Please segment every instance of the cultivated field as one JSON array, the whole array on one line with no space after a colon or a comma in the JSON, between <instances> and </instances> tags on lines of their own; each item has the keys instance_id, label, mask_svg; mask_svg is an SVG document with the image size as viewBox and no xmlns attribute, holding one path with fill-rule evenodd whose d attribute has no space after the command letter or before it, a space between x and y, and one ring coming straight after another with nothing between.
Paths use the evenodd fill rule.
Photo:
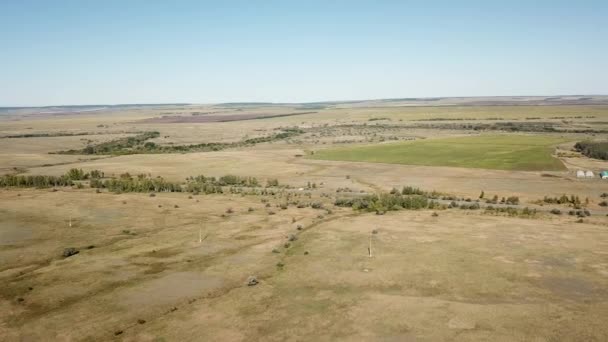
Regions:
<instances>
[{"instance_id":1,"label":"cultivated field","mask_svg":"<svg viewBox=\"0 0 608 342\"><path fill-rule=\"evenodd\" d=\"M0 340L5 341L247 341L608 341L608 182L596 176L608 167L608 161L590 158L573 147L580 141L605 141L608 136L608 100L604 97L405 99L309 104L228 104L107 107L0 110ZM576 178L577 170L593 171L594 177Z\"/></svg>"},{"instance_id":2,"label":"cultivated field","mask_svg":"<svg viewBox=\"0 0 608 342\"><path fill-rule=\"evenodd\" d=\"M491 169L533 171L557 171L566 169L562 162L552 156L555 145L564 142L564 138L526 135L501 135L499 136L485 136L450 138L415 141L402 143L389 143L376 145L322 150L314 155L314 159L342 160L417 165L463 167Z\"/></svg>"}]
</instances>

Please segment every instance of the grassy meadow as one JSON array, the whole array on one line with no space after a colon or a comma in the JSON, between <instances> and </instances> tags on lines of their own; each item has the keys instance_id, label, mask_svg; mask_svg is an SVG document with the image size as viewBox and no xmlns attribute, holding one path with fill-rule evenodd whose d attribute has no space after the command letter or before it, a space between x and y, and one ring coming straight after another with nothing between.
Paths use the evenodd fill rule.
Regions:
<instances>
[{"instance_id":1,"label":"grassy meadow","mask_svg":"<svg viewBox=\"0 0 608 342\"><path fill-rule=\"evenodd\" d=\"M443 139L422 140L410 142L389 143L322 150L317 151L312 157L316 159L350 161L437 166L529 171L557 171L566 169L562 162L551 155L554 145L568 141L558 137L522 135L485 135L483 136L447 138Z\"/></svg>"}]
</instances>

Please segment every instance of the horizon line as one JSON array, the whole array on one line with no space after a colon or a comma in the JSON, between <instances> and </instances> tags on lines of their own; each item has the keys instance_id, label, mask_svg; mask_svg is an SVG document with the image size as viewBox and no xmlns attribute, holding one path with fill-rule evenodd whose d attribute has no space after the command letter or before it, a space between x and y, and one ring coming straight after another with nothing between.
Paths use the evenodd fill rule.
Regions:
<instances>
[{"instance_id":1,"label":"horizon line","mask_svg":"<svg viewBox=\"0 0 608 342\"><path fill-rule=\"evenodd\" d=\"M296 105L319 104L342 103L348 103L374 101L410 101L425 100L448 99L485 98L505 98L522 97L531 98L554 97L592 96L595 97L608 97L608 94L555 94L553 95L498 95L466 96L442 96L408 97L373 98L341 100L326 100L316 101L294 102L251 101L206 102L172 102L150 103L121 103L75 104L47 105L5 106L0 106L0 109L19 109L42 108L67 107L111 107L134 106L160 106L183 105L254 105L258 104L279 105Z\"/></svg>"}]
</instances>

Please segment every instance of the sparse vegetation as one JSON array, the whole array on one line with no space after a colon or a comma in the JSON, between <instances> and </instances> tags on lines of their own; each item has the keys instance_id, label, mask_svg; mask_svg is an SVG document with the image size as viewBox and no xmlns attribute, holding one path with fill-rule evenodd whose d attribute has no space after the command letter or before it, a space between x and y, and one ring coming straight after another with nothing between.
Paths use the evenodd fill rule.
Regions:
<instances>
[{"instance_id":1,"label":"sparse vegetation","mask_svg":"<svg viewBox=\"0 0 608 342\"><path fill-rule=\"evenodd\" d=\"M570 134L560 137L549 130L603 128L608 106L443 106L444 99L439 106L382 106L382 101L354 106L326 104L327 112L243 122L191 124L144 123L145 130L158 131L160 136L126 146L108 145L108 155L57 155L47 151L93 148L102 149L101 142L116 143L126 135L30 137L5 139L0 192L0 261L0 297L6 299L3 313L9 337L108 340L119 330L122 338L134 340L152 338L184 339L179 328L208 340L236 339L271 340L297 339L300 330L312 339L350 338L328 322L349 311L345 331L355 326L369 339L420 337L429 340L487 338L488 332L509 341L509 327L519 331L518 339L602 340L592 333L601 326L602 308L592 304L601 302L605 266L600 252L606 240L608 194L599 179L576 181L564 172L517 172L535 160L526 153L564 156L579 168L596 172L603 164L582 157L560 141L595 139L594 135ZM281 103L261 106L213 105L183 105L134 110L125 116L100 113L71 115L60 130L74 133L103 123L103 129L139 135L140 118L160 115L169 117L255 115L289 112ZM382 146L382 158L413 158L437 161L447 154L446 163L513 167L511 172L469 169L318 161L306 159L339 144L349 149L355 146ZM48 119L6 121L4 134L57 133ZM297 125L302 133L256 146L241 143L250 139L271 137ZM484 124L504 128L500 137L477 136ZM509 127L545 131L543 121L551 122L546 134L508 134ZM374 145L383 141L409 141L416 149L393 149L393 143ZM208 318L203 328L191 322L192 311ZM115 309L126 305L138 309L134 314ZM64 258L66 245L80 252ZM231 150L218 153L185 154L216 149ZM403 317L415 317L420 310L426 312L423 321ZM441 301L459 301L446 311ZM293 329L276 329L277 319ZM78 320L96 322L93 331ZM391 120L368 122L369 117L384 117ZM261 313L276 320L250 318ZM529 322L521 330L522 311ZM442 128L460 124L457 132ZM197 147L199 140L217 142ZM574 322L554 317L577 317ZM306 316L305 325L295 318ZM244 327L235 334L233 325ZM431 124L432 130L416 128ZM75 285L87 291L72 291ZM13 148L20 156L10 157Z\"/></svg>"}]
</instances>

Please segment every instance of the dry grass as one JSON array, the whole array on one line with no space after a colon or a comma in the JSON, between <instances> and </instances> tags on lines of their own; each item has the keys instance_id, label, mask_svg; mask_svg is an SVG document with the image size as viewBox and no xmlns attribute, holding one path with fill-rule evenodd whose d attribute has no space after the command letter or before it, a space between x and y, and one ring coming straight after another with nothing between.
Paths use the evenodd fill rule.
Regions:
<instances>
[{"instance_id":1,"label":"dry grass","mask_svg":"<svg viewBox=\"0 0 608 342\"><path fill-rule=\"evenodd\" d=\"M523 120L527 117L590 115L597 118L574 119L571 127L599 127L589 121L608 122L608 106L521 107L398 107L399 102L382 108L356 104L319 109L317 114L237 122L201 124L140 124L139 119L204 111L219 111L218 115L231 115L242 111L284 113L288 107L230 108L194 106L66 116L0 120L0 136L19 133L72 131L107 132L160 130L158 142L179 144L235 140L272 133L274 128L297 125L309 130L299 141L279 142L240 149L205 153L119 156L87 161L92 156L52 155L48 151L82 147L84 137L103 141L117 137L116 133L77 137L0 139L0 173L15 172L13 166L28 174L60 175L73 167L102 170L108 175L148 173L174 181L201 174L208 176L235 175L277 179L296 188L302 201L323 202L330 211L286 205L284 196L194 195L184 193L126 194L95 193L94 189L0 189L0 340L105 340L120 339L136 341L352 340L565 341L607 341L608 330L603 322L608 315L608 218L606 209L597 206L606 183L598 179L579 180L572 176L574 170L608 168L608 163L573 157L563 158L568 171L551 172L552 177L543 177L541 172L530 172L313 160L301 157L311 150L319 150L335 143L354 145L350 140L380 136L431 138L469 135L475 132L438 130L336 130L330 126L337 123L365 124L372 117L389 117L388 124L402 124L423 118L456 117L482 118L499 117ZM475 199L483 189L486 197L519 196L524 206L547 195L573 194L590 199L589 207L596 214L577 224L574 217L539 214L536 220L491 216L479 211L446 210L433 217L432 211L393 212L380 216L330 206L339 189L348 188L357 193L382 191L409 185ZM65 259L60 255L67 246L76 248L81 252ZM260 283L247 287L247 277L254 275ZM373 258L368 257L367 248L372 235ZM318 188L298 191L313 182ZM291 233L298 237L285 248ZM588 136L573 134L567 140Z\"/></svg>"}]
</instances>

